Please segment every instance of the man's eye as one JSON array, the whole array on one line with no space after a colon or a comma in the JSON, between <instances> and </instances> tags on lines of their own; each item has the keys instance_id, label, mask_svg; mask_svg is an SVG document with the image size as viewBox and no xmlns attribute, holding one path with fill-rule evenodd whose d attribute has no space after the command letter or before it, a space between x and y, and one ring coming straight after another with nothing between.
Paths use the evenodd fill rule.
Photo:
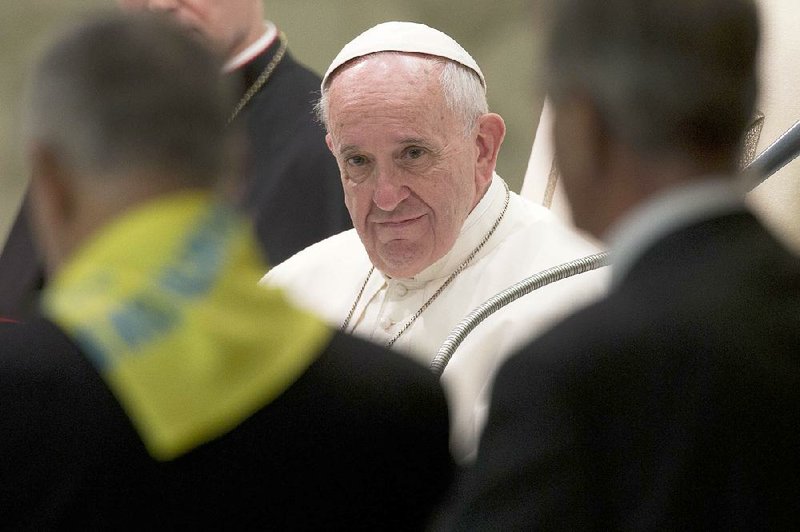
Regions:
<instances>
[{"instance_id":1,"label":"man's eye","mask_svg":"<svg viewBox=\"0 0 800 532\"><path fill-rule=\"evenodd\" d=\"M411 147L406 150L405 154L407 158L412 159L418 159L425 154L425 149L418 147Z\"/></svg>"},{"instance_id":2,"label":"man's eye","mask_svg":"<svg viewBox=\"0 0 800 532\"><path fill-rule=\"evenodd\" d=\"M366 157L360 155L356 155L346 159L347 164L351 166L357 166L355 167L366 165L367 161Z\"/></svg>"}]
</instances>

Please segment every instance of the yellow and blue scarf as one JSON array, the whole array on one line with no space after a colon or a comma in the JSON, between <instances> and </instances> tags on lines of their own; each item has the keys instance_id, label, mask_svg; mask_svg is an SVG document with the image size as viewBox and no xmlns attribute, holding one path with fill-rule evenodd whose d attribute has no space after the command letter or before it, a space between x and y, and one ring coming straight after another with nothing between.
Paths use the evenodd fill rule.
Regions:
<instances>
[{"instance_id":1,"label":"yellow and blue scarf","mask_svg":"<svg viewBox=\"0 0 800 532\"><path fill-rule=\"evenodd\" d=\"M72 337L99 371L128 414L152 456L161 460L169 460L229 431L287 389L315 359L332 334L320 320L288 305L280 292L255 286L266 269L248 227L230 208L213 202L207 193L188 192L156 200L127 213L104 228L73 256L47 289L44 301L45 313Z\"/></svg>"}]
</instances>

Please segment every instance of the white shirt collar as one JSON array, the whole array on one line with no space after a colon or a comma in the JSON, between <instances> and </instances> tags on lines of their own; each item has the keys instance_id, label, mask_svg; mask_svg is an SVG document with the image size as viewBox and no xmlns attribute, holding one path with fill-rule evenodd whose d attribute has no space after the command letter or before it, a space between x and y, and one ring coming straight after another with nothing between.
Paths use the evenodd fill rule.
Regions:
<instances>
[{"instance_id":1,"label":"white shirt collar","mask_svg":"<svg viewBox=\"0 0 800 532\"><path fill-rule=\"evenodd\" d=\"M484 195L465 220L453 248L441 258L415 276L411 279L403 279L403 283L410 286L420 285L435 279L449 275L461 264L478 245L492 227L502 210L505 200L505 188L503 179L495 173L489 188ZM390 277L384 275L388 282Z\"/></svg>"},{"instance_id":2,"label":"white shirt collar","mask_svg":"<svg viewBox=\"0 0 800 532\"><path fill-rule=\"evenodd\" d=\"M229 73L240 68L251 61L269 47L273 42L277 36L277 28L275 24L270 21L264 21L265 31L262 36L232 58L227 61L223 67L223 73Z\"/></svg>"},{"instance_id":3,"label":"white shirt collar","mask_svg":"<svg viewBox=\"0 0 800 532\"><path fill-rule=\"evenodd\" d=\"M709 178L675 188L658 195L639 206L608 230L605 240L610 244L612 263L612 286L618 286L638 258L657 241L668 234L697 222L729 212L734 212L744 208L743 193L730 178L709 177Z\"/></svg>"}]
</instances>

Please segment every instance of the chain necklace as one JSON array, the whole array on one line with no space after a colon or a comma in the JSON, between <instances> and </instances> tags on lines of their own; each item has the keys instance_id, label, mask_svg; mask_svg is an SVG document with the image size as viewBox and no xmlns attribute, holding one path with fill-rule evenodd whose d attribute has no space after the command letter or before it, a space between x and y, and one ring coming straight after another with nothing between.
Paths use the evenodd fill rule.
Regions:
<instances>
[{"instance_id":1,"label":"chain necklace","mask_svg":"<svg viewBox=\"0 0 800 532\"><path fill-rule=\"evenodd\" d=\"M411 326L422 314L469 264L491 237L501 222L506 212L510 197L510 193L507 185L504 181L505 191L505 201L501 212L493 225L485 235L481 241L473 250L469 255L422 306L407 320L394 336L385 343L385 347L391 347ZM375 269L374 264L370 269L359 291L351 308L340 329L344 333L349 324L366 287Z\"/></svg>"},{"instance_id":2,"label":"chain necklace","mask_svg":"<svg viewBox=\"0 0 800 532\"><path fill-rule=\"evenodd\" d=\"M285 54L288 45L288 41L284 33L281 31L278 36L280 45L275 54L266 67L258 77L247 90L235 107L227 122L229 126L242 110L267 82L271 76L275 68L279 65Z\"/></svg>"}]
</instances>

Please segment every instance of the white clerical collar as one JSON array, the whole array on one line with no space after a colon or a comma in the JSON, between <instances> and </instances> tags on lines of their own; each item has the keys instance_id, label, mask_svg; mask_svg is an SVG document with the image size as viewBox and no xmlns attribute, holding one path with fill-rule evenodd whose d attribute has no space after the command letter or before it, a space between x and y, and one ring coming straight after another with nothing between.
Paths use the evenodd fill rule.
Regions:
<instances>
[{"instance_id":1,"label":"white clerical collar","mask_svg":"<svg viewBox=\"0 0 800 532\"><path fill-rule=\"evenodd\" d=\"M277 36L277 28L275 24L270 21L264 21L265 31L262 36L232 58L227 61L223 67L223 73L229 73L240 68L251 61L269 47L274 41Z\"/></svg>"},{"instance_id":2,"label":"white clerical collar","mask_svg":"<svg viewBox=\"0 0 800 532\"><path fill-rule=\"evenodd\" d=\"M730 178L711 177L672 189L649 200L637 207L607 231L605 241L609 243L612 261L612 286L618 286L633 265L646 250L663 237L677 230L712 217L731 212L735 212L744 208L743 193Z\"/></svg>"},{"instance_id":3,"label":"white clerical collar","mask_svg":"<svg viewBox=\"0 0 800 532\"><path fill-rule=\"evenodd\" d=\"M495 173L489 188L467 217L452 249L441 258L412 278L402 281L407 285L412 286L425 283L438 278L447 276L460 266L469 255L480 243L491 228L502 211L505 203L505 186L503 180Z\"/></svg>"}]
</instances>

